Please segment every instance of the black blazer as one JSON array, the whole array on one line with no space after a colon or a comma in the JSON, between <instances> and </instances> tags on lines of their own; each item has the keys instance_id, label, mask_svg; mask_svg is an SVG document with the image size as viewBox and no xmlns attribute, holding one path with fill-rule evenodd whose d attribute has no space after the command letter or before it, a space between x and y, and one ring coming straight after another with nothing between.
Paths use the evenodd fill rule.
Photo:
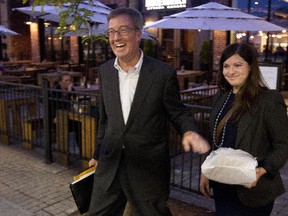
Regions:
<instances>
[{"instance_id":1,"label":"black blazer","mask_svg":"<svg viewBox=\"0 0 288 216\"><path fill-rule=\"evenodd\" d=\"M264 205L270 202L285 191L280 175L279 170L285 163L288 157L288 125L287 110L282 95L275 91L270 90L260 94L257 99L251 111L242 116L239 122L236 140L236 149L241 149L248 152L257 158L258 164L266 169L268 173L261 177L255 188L247 189L241 186L238 186L238 195L241 201L246 205L253 207ZM224 102L228 94L219 91L215 97L210 121L211 135L216 117Z\"/></svg>"},{"instance_id":2,"label":"black blazer","mask_svg":"<svg viewBox=\"0 0 288 216\"><path fill-rule=\"evenodd\" d=\"M122 154L123 149L125 148L124 158L127 168L128 175L130 180L131 190L135 191L136 199L143 200L151 199L168 193L170 178L170 166L169 147L167 143L167 118L171 121L181 134L190 130L196 131L196 125L193 118L180 101L179 88L175 70L165 63L148 57L144 55L144 57L135 94L126 126L122 114L119 89L118 72L114 67L114 59L99 67L101 100L99 107L100 116L98 129L96 150L94 156L98 163L97 169L95 173L95 185L108 190L115 176Z\"/></svg>"}]
</instances>

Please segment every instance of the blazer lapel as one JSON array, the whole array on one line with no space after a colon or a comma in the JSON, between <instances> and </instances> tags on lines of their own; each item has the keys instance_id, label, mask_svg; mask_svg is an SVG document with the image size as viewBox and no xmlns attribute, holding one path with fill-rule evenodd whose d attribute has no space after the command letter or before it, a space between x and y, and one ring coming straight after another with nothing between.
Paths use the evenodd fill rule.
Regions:
<instances>
[{"instance_id":1,"label":"blazer lapel","mask_svg":"<svg viewBox=\"0 0 288 216\"><path fill-rule=\"evenodd\" d=\"M237 134L236 141L236 146L234 147L239 148L240 143L245 133L245 132L247 129L252 120L252 117L250 112L246 112L241 118L239 122Z\"/></svg>"},{"instance_id":2,"label":"blazer lapel","mask_svg":"<svg viewBox=\"0 0 288 216\"><path fill-rule=\"evenodd\" d=\"M109 93L107 95L109 99L109 101L107 101L113 108L115 116L117 116L119 119L118 124L122 124L123 128L125 126L124 119L122 111L121 100L120 100L119 81L118 72L114 67L114 61L113 64L111 64L109 69L106 71L110 71L112 72L106 75L107 77L108 75L107 80L108 80L106 89L107 89Z\"/></svg>"},{"instance_id":3,"label":"blazer lapel","mask_svg":"<svg viewBox=\"0 0 288 216\"><path fill-rule=\"evenodd\" d=\"M228 91L227 93L224 93L223 96L220 97L219 100L213 109L215 110L211 113L211 120L213 121L210 121L210 128L214 128L214 126L216 119L217 116L225 101L228 95Z\"/></svg>"},{"instance_id":4,"label":"blazer lapel","mask_svg":"<svg viewBox=\"0 0 288 216\"><path fill-rule=\"evenodd\" d=\"M234 147L238 148L247 128L251 122L252 121L252 117L251 112L246 112L240 119L238 126L238 128L236 140L236 146ZM215 120L226 99L228 95L228 92L224 94L223 95L219 100L219 101L214 108L215 112L211 112L215 115L211 115L211 120L213 120L209 123L211 123L210 127L213 128L214 126ZM255 112L255 110L251 111L254 112Z\"/></svg>"},{"instance_id":5,"label":"blazer lapel","mask_svg":"<svg viewBox=\"0 0 288 216\"><path fill-rule=\"evenodd\" d=\"M136 116L139 109L140 109L144 99L145 99L145 96L149 90L152 83L153 83L155 71L148 62L147 57L146 59L144 55L143 63L141 68L138 82L133 100L131 107L129 116L127 122L126 127L130 126L129 125L135 117Z\"/></svg>"}]
</instances>

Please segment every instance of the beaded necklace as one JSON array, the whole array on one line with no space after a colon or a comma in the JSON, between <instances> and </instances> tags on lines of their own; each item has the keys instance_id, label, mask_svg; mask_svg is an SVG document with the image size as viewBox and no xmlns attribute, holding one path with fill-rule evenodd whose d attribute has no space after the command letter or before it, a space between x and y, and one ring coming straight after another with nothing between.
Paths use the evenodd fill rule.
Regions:
<instances>
[{"instance_id":1,"label":"beaded necklace","mask_svg":"<svg viewBox=\"0 0 288 216\"><path fill-rule=\"evenodd\" d=\"M219 120L220 117L223 111L229 100L232 93L232 90L231 90L228 95L226 99L217 116L215 120L213 131L213 144L218 148L222 147L222 146L224 142L225 135L227 123L231 115L227 116L226 120L225 121L225 125L224 123L221 139L221 141L219 145L217 143L216 136L216 132Z\"/></svg>"}]
</instances>

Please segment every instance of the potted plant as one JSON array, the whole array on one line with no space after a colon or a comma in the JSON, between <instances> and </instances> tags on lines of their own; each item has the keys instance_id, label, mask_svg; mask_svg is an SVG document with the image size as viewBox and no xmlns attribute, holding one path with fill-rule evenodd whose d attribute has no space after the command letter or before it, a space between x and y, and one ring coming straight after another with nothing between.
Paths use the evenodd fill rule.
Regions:
<instances>
[{"instance_id":1,"label":"potted plant","mask_svg":"<svg viewBox=\"0 0 288 216\"><path fill-rule=\"evenodd\" d=\"M146 55L151 56L155 55L154 54L154 50L153 41L151 40L144 40L144 44L143 51Z\"/></svg>"},{"instance_id":2,"label":"potted plant","mask_svg":"<svg viewBox=\"0 0 288 216\"><path fill-rule=\"evenodd\" d=\"M211 47L209 41L210 40L204 40L202 43L199 56L200 58L200 70L203 71L209 71L210 65L212 62L212 52Z\"/></svg>"}]
</instances>

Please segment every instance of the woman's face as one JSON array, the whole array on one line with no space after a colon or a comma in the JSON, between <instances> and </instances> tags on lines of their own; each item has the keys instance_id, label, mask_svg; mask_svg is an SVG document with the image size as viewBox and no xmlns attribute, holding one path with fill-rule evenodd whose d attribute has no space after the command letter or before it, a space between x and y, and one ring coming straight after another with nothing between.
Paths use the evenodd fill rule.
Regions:
<instances>
[{"instance_id":1,"label":"woman's face","mask_svg":"<svg viewBox=\"0 0 288 216\"><path fill-rule=\"evenodd\" d=\"M241 57L237 54L234 54L234 55L227 59L223 64L223 74L226 80L233 88L233 93L237 93L238 91L241 87L246 81L249 75L250 69L250 67L248 63Z\"/></svg>"},{"instance_id":2,"label":"woman's face","mask_svg":"<svg viewBox=\"0 0 288 216\"><path fill-rule=\"evenodd\" d=\"M72 83L73 85L73 82L72 77L67 75L68 76L63 76L61 81L59 83L62 89L67 90L68 90L69 87Z\"/></svg>"}]
</instances>

